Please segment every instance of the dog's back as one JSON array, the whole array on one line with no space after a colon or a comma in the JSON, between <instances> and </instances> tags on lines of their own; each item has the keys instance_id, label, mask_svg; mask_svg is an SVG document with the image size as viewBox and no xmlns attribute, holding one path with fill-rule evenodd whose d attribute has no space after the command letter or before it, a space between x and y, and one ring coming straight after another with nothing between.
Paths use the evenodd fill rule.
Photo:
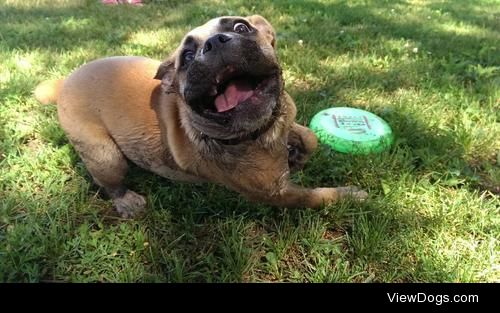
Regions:
<instances>
[{"instance_id":1,"label":"dog's back","mask_svg":"<svg viewBox=\"0 0 500 313\"><path fill-rule=\"evenodd\" d=\"M84 161L86 166L99 185L110 186L120 185L126 172L127 164L125 157L140 166L164 177L186 179L178 172L178 168L171 157L167 146L163 144L161 131L154 106L161 91L159 87L160 81L153 79L161 62L143 57L111 57L93 61L82 66L63 80L54 80L41 83L34 92L36 98L43 103L57 103L59 121L67 136ZM134 193L128 191L123 195L111 195L118 198L125 198L124 203L138 203L140 207L144 200Z\"/></svg>"}]
</instances>

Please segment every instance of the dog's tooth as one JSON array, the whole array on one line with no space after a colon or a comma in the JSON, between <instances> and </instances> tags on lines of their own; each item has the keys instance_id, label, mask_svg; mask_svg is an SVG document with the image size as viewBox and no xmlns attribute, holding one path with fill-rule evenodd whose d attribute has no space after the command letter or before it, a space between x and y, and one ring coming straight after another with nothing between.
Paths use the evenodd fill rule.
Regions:
<instances>
[{"instance_id":1,"label":"dog's tooth","mask_svg":"<svg viewBox=\"0 0 500 313\"><path fill-rule=\"evenodd\" d=\"M210 96L214 96L217 95L217 90L216 86L212 86L212 87L209 93Z\"/></svg>"}]
</instances>

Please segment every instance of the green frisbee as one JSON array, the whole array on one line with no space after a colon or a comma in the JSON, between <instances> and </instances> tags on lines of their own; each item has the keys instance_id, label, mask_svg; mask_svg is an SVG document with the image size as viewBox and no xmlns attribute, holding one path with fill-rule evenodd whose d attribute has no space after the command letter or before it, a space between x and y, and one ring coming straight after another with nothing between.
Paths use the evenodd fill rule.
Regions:
<instances>
[{"instance_id":1,"label":"green frisbee","mask_svg":"<svg viewBox=\"0 0 500 313\"><path fill-rule=\"evenodd\" d=\"M389 125L379 117L372 113L359 109L344 107L331 108L318 112L311 121L309 126L316 134L321 142L329 146L334 150L339 152L353 154L365 154L381 152L389 148L393 141L392 131Z\"/></svg>"}]
</instances>

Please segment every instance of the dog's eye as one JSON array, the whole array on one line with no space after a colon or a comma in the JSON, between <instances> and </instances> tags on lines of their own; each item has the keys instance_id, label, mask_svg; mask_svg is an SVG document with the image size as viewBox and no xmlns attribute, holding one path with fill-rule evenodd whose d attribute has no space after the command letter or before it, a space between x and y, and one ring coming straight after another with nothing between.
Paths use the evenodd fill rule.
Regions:
<instances>
[{"instance_id":1,"label":"dog's eye","mask_svg":"<svg viewBox=\"0 0 500 313\"><path fill-rule=\"evenodd\" d=\"M248 27L248 26L243 23L236 23L233 28L233 30L237 33L245 33L250 31Z\"/></svg>"},{"instance_id":2,"label":"dog's eye","mask_svg":"<svg viewBox=\"0 0 500 313\"><path fill-rule=\"evenodd\" d=\"M183 55L183 63L186 64L192 62L194 60L195 56L194 52L190 50L186 50L185 52L184 50L182 57Z\"/></svg>"}]
</instances>

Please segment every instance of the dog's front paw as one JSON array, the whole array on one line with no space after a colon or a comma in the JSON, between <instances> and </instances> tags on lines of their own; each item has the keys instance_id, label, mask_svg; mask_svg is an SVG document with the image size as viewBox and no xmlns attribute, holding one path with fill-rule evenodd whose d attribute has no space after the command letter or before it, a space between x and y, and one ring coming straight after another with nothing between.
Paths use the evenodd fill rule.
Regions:
<instances>
[{"instance_id":1,"label":"dog's front paw","mask_svg":"<svg viewBox=\"0 0 500 313\"><path fill-rule=\"evenodd\" d=\"M146 205L146 201L144 197L128 189L123 196L119 197L113 199L113 203L118 213L124 218L132 218L140 216L145 212Z\"/></svg>"},{"instance_id":2,"label":"dog's front paw","mask_svg":"<svg viewBox=\"0 0 500 313\"><path fill-rule=\"evenodd\" d=\"M337 192L340 199L349 198L349 197L355 200L359 201L363 201L367 199L368 197L368 193L360 188L356 186L347 186L345 187L339 187L335 188Z\"/></svg>"},{"instance_id":3,"label":"dog's front paw","mask_svg":"<svg viewBox=\"0 0 500 313\"><path fill-rule=\"evenodd\" d=\"M291 171L293 172L301 170L304 166L306 161L306 153L301 145L294 145L288 144L288 164Z\"/></svg>"}]
</instances>

